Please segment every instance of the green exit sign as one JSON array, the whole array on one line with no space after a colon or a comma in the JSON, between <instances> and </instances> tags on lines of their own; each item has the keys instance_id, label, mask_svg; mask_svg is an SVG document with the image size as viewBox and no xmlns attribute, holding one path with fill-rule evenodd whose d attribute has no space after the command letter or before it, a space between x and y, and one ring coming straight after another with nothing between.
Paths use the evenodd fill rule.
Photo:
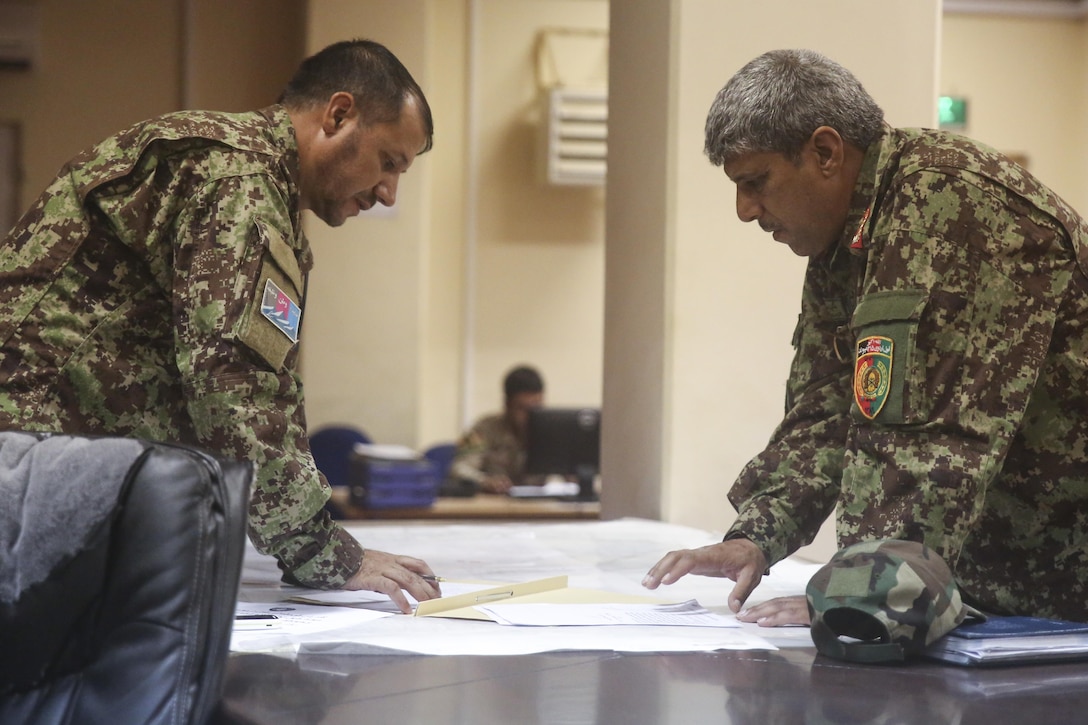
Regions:
<instances>
[{"instance_id":1,"label":"green exit sign","mask_svg":"<svg viewBox=\"0 0 1088 725\"><path fill-rule=\"evenodd\" d=\"M967 102L965 98L949 96L941 96L938 101L938 113L939 125L941 128L962 129L966 127L967 119Z\"/></svg>"}]
</instances>

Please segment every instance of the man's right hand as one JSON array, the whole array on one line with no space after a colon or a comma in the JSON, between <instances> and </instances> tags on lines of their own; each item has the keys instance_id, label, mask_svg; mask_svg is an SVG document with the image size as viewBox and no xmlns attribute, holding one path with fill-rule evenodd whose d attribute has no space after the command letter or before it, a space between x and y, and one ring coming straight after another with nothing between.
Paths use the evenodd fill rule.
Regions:
<instances>
[{"instance_id":1,"label":"man's right hand","mask_svg":"<svg viewBox=\"0 0 1088 725\"><path fill-rule=\"evenodd\" d=\"M735 613L740 611L743 604L759 583L766 568L766 558L760 549L748 539L738 538L695 549L671 551L667 554L648 571L641 584L646 587L654 590L661 584L671 584L688 574L730 578L737 584L729 597L729 609Z\"/></svg>"},{"instance_id":2,"label":"man's right hand","mask_svg":"<svg viewBox=\"0 0 1088 725\"><path fill-rule=\"evenodd\" d=\"M502 475L489 475L480 481L479 488L480 491L491 493L507 493L512 486L512 482L509 477Z\"/></svg>"}]
</instances>

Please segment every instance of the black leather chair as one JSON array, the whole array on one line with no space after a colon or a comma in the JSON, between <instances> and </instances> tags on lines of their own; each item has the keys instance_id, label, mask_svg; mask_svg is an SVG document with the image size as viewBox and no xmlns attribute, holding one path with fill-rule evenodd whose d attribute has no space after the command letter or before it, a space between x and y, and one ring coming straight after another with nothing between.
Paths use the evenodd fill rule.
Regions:
<instances>
[{"instance_id":1,"label":"black leather chair","mask_svg":"<svg viewBox=\"0 0 1088 725\"><path fill-rule=\"evenodd\" d=\"M254 468L248 463L224 462L193 448L118 438L95 438L0 432L0 651L0 723L195 723L208 721L219 702L244 549L246 512Z\"/></svg>"}]
</instances>

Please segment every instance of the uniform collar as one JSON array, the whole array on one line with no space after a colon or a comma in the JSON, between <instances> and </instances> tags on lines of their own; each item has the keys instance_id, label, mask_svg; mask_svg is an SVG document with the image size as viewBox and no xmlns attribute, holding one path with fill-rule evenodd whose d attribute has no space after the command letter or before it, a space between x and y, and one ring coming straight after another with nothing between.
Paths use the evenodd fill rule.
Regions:
<instances>
[{"instance_id":1,"label":"uniform collar","mask_svg":"<svg viewBox=\"0 0 1088 725\"><path fill-rule=\"evenodd\" d=\"M895 146L894 132L886 123L884 130L869 146L866 150L854 189L850 207L839 245L848 249L851 254L863 257L869 244L872 224L880 192L879 178Z\"/></svg>"},{"instance_id":2,"label":"uniform collar","mask_svg":"<svg viewBox=\"0 0 1088 725\"><path fill-rule=\"evenodd\" d=\"M300 167L298 145L294 127L286 108L282 105L276 104L259 110L258 113L264 116L269 122L269 139L280 151L281 164L287 176L289 196L293 203L292 217L296 241L294 245L298 253L298 260L303 273L308 273L313 264L312 251L303 230L301 216L298 212Z\"/></svg>"},{"instance_id":3,"label":"uniform collar","mask_svg":"<svg viewBox=\"0 0 1088 725\"><path fill-rule=\"evenodd\" d=\"M299 166L299 151L295 131L286 108L279 104L261 108L258 112L269 120L269 141L281 151L282 163L288 174L293 190L297 192L300 173Z\"/></svg>"}]
</instances>

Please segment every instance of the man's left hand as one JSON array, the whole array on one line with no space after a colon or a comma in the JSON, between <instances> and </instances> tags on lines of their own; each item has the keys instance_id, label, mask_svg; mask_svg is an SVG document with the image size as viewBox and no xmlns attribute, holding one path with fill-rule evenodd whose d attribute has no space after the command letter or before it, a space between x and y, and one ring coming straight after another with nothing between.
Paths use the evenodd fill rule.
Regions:
<instances>
[{"instance_id":1,"label":"man's left hand","mask_svg":"<svg viewBox=\"0 0 1088 725\"><path fill-rule=\"evenodd\" d=\"M810 619L807 598L802 595L775 598L744 609L736 614L737 619L744 622L755 623L763 627L772 627L794 625L810 625Z\"/></svg>"}]
</instances>

